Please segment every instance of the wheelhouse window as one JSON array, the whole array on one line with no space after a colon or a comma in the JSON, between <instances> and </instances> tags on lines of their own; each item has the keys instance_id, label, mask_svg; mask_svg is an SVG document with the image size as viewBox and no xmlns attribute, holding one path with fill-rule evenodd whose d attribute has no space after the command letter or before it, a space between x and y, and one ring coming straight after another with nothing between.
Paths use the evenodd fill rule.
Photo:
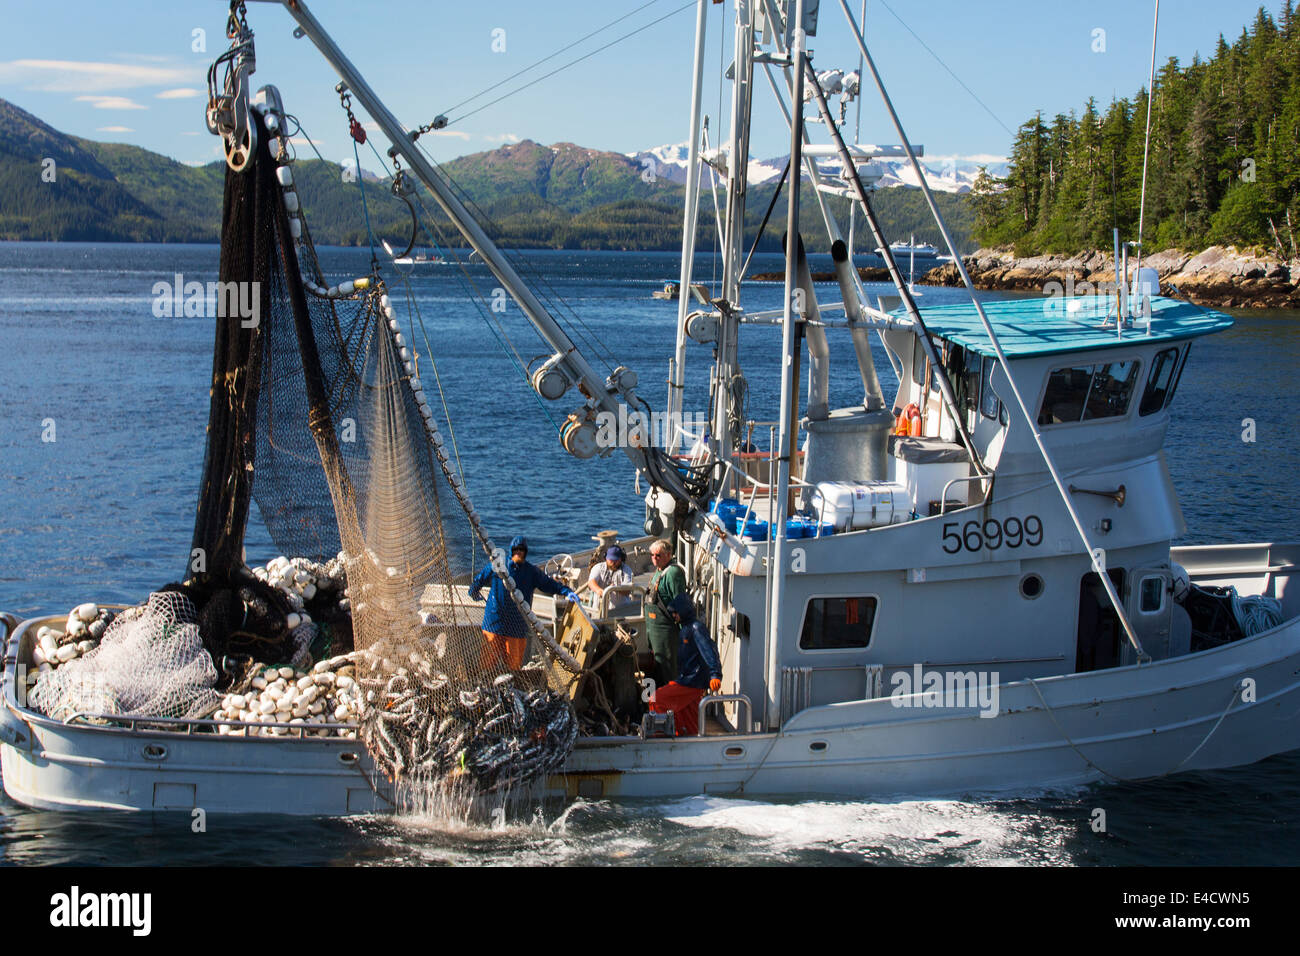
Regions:
<instances>
[{"instance_id":1,"label":"wheelhouse window","mask_svg":"<svg viewBox=\"0 0 1300 956\"><path fill-rule=\"evenodd\" d=\"M997 419L1001 417L1001 402L992 387L992 378L996 360L991 357L984 357L982 365L982 376L980 396L980 411L983 416L990 419ZM1003 424L1007 423L1004 418Z\"/></svg>"},{"instance_id":2,"label":"wheelhouse window","mask_svg":"<svg viewBox=\"0 0 1300 956\"><path fill-rule=\"evenodd\" d=\"M1091 366L1072 366L1054 370L1050 376L1038 418L1038 425L1048 425L1087 421L1124 416L1127 412L1140 365L1135 359L1123 362L1104 363Z\"/></svg>"},{"instance_id":3,"label":"wheelhouse window","mask_svg":"<svg viewBox=\"0 0 1300 956\"><path fill-rule=\"evenodd\" d=\"M804 650L866 648L870 643L878 599L874 597L835 597L831 598L816 598L808 601L799 646Z\"/></svg>"},{"instance_id":4,"label":"wheelhouse window","mask_svg":"<svg viewBox=\"0 0 1300 956\"><path fill-rule=\"evenodd\" d=\"M1163 409L1172 393L1172 388L1178 368L1179 348L1169 348L1161 351L1156 355L1139 408L1139 415L1144 416L1156 413Z\"/></svg>"},{"instance_id":5,"label":"wheelhouse window","mask_svg":"<svg viewBox=\"0 0 1300 956\"><path fill-rule=\"evenodd\" d=\"M1191 346L1189 342L1183 352L1182 360L1171 384L1165 402L1165 406L1167 409L1172 402L1177 388L1181 380L1182 373L1185 369L1190 356Z\"/></svg>"},{"instance_id":6,"label":"wheelhouse window","mask_svg":"<svg viewBox=\"0 0 1300 956\"><path fill-rule=\"evenodd\" d=\"M923 391L928 391L932 385L927 374L928 362L928 356L925 349L921 344L919 336L915 336L914 341L914 350L912 368L912 381L923 387Z\"/></svg>"}]
</instances>

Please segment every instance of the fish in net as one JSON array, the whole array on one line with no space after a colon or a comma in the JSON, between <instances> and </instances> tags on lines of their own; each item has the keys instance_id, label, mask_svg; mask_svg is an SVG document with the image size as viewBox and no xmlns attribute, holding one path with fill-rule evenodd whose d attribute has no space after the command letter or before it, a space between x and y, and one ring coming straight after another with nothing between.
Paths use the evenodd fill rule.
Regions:
<instances>
[{"instance_id":1,"label":"fish in net","mask_svg":"<svg viewBox=\"0 0 1300 956\"><path fill-rule=\"evenodd\" d=\"M578 729L565 687L580 667L553 639L517 590L449 457L383 282L377 274L328 287L302 216L287 149L258 118L258 150L244 172L228 171L221 280L256 284L259 314L253 327L233 319L218 322L207 455L192 553L204 554L207 566L184 583L203 613L212 605L226 624L204 638L215 656L231 654L232 615L255 599L264 618L252 633L289 654L291 635L281 621L293 613L280 593L247 571L241 553L250 498L280 551L316 562L335 561L346 584L346 600L331 603L317 627L347 627L358 655L358 678L364 691L360 733L380 770L392 780L467 781L477 790L502 790L557 770L573 745ZM540 655L517 672L484 648L478 608L464 593L475 556L489 557L524 619Z\"/></svg>"}]
</instances>

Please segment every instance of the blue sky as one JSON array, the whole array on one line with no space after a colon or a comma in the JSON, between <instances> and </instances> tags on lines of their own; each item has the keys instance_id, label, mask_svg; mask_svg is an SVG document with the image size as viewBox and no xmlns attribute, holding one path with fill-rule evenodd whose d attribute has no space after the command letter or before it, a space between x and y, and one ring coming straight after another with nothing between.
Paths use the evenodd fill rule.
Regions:
<instances>
[{"instance_id":1,"label":"blue sky","mask_svg":"<svg viewBox=\"0 0 1300 956\"><path fill-rule=\"evenodd\" d=\"M523 0L482 0L476 3L308 0L311 9L406 125L415 126L618 17L626 19L450 115L456 116L661 16L667 19L452 126L427 142L436 158L445 159L524 138L626 152L686 139L694 16L684 0L618 0L604 4ZM928 2L867 0L867 39L912 140L924 144L928 156L1005 156L1014 128L1037 109L1049 115L1078 106L1091 94L1103 101L1132 94L1147 81L1153 3L1146 0ZM224 46L225 5L221 0L6 2L6 25L0 39L0 95L66 132L93 139L133 143L190 163L215 160L220 150L203 125L207 65ZM292 39L292 19L277 3L248 3L257 45L256 85L275 83L327 158L341 161L352 155L330 68L306 40ZM1258 0L1167 0L1162 6L1158 59L1211 54L1221 31L1231 40L1254 18ZM719 123L719 62L730 62L731 4L710 6L705 101L716 143ZM845 34L838 0L821 0L821 31L810 43L819 69L856 67L856 49ZM787 148L765 80L760 82L760 115L767 118L751 149L757 158L780 154ZM894 143L873 93L864 101L862 141ZM976 102L899 21L900 17L989 108ZM194 30L205 30L206 51L195 52ZM1281 0L1264 4L1275 17ZM856 17L862 0L848 0Z\"/></svg>"}]
</instances>

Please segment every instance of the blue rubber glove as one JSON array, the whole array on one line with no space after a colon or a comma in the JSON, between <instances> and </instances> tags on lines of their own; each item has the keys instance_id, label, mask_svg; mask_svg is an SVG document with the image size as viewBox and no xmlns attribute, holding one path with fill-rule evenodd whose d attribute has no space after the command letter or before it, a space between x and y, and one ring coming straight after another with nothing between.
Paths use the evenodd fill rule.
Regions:
<instances>
[{"instance_id":1,"label":"blue rubber glove","mask_svg":"<svg viewBox=\"0 0 1300 956\"><path fill-rule=\"evenodd\" d=\"M562 593L565 598L577 604L580 600L579 595L571 589L565 588Z\"/></svg>"}]
</instances>

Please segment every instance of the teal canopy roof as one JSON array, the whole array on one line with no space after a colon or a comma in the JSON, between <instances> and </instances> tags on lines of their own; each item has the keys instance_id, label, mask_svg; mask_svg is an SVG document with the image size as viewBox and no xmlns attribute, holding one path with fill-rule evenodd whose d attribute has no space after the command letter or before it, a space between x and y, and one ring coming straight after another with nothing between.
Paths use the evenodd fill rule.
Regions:
<instances>
[{"instance_id":1,"label":"teal canopy roof","mask_svg":"<svg viewBox=\"0 0 1300 956\"><path fill-rule=\"evenodd\" d=\"M1061 297L1057 296L980 301L1008 357L1017 358L1133 345L1134 341L1151 342L1187 339L1225 330L1233 326L1233 318L1183 301L1157 296L1152 298L1151 335L1146 334L1145 318L1135 316L1133 326L1117 336L1114 318L1115 298L1102 296ZM967 303L920 308L921 317L932 334L986 356L996 355L973 304ZM892 313L906 318L906 309L899 308Z\"/></svg>"}]
</instances>

